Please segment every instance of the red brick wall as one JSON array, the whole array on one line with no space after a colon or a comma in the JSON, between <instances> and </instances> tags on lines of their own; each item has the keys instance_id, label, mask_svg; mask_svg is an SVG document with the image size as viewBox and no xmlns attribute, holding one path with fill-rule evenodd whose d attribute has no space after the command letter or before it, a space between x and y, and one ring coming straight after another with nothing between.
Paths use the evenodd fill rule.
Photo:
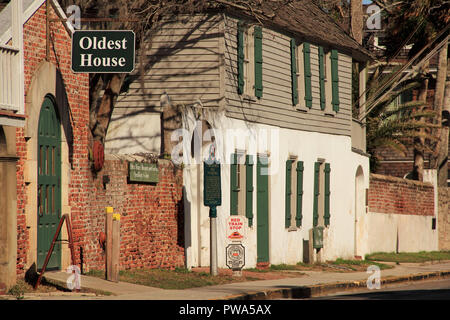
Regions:
<instances>
[{"instance_id":1,"label":"red brick wall","mask_svg":"<svg viewBox=\"0 0 450 320\"><path fill-rule=\"evenodd\" d=\"M371 174L368 195L368 203L370 212L415 215L425 215L434 216L434 190L432 184L393 177L375 174Z\"/></svg>"},{"instance_id":2,"label":"red brick wall","mask_svg":"<svg viewBox=\"0 0 450 320\"><path fill-rule=\"evenodd\" d=\"M82 249L84 270L104 268L104 253L99 244L99 233L104 231L105 217L104 206L113 206L116 212L122 214L121 225L122 240L121 249L121 268L150 267L161 267L168 268L184 265L184 245L182 203L182 172L174 168L171 163L161 163L160 182L156 185L127 184L127 161L106 161L105 168L99 173L93 174L89 157L89 146L92 140L89 128L89 117L88 74L73 74L70 67L71 39L61 22L51 22L50 61L59 69L62 75L72 118L73 142L73 153L71 159L71 168L68 173L69 179L68 194L74 240L76 263L80 263ZM24 180L25 163L28 158L26 141L23 128L18 128L16 132L17 154L20 159L17 163L17 274L22 277L26 270L34 261L27 261L29 250L37 250L31 246L30 232L27 227L27 214L25 210L27 203L27 186ZM45 21L45 5L42 5L24 25L24 50L25 92L29 91L32 78L42 61L46 58ZM110 175L111 182L103 186L103 176L106 173ZM51 19L58 18L51 8Z\"/></svg>"},{"instance_id":3,"label":"red brick wall","mask_svg":"<svg viewBox=\"0 0 450 320\"><path fill-rule=\"evenodd\" d=\"M71 38L61 22L50 22L50 51L49 62L57 66L62 75L73 119L73 134L75 138L73 144L73 169L70 173L71 178L70 193L79 192L80 196L73 198L69 203L72 207L73 219L77 220L77 215L84 210L84 203L80 201L83 195L88 192L82 184L89 180L89 164L87 154L89 110L88 83L88 74L73 74L70 67ZM27 260L27 251L36 249L30 247L30 236L27 226L25 207L28 200L26 194L26 187L24 179L24 168L27 157L27 143L24 136L24 128L17 128L17 154L20 159L17 163L17 236L18 240L17 271L18 275L23 275L27 268L32 262ZM25 92L28 92L31 84L32 78L41 63L46 57L46 15L45 4L43 4L24 25L23 33L24 47L24 70ZM52 8L50 19L56 19L57 17ZM26 101L31 98L25 96Z\"/></svg>"},{"instance_id":4,"label":"red brick wall","mask_svg":"<svg viewBox=\"0 0 450 320\"><path fill-rule=\"evenodd\" d=\"M104 269L104 253L99 244L99 233L105 231L105 207L110 206L114 207L114 212L121 215L121 226L120 269L141 268L171 268L184 265L184 224L182 190L182 170L176 167L169 161L159 160L159 181L156 185L132 183L128 183L127 179L128 171L128 162L124 160L106 160L104 168L97 175L87 200L90 204L86 213L89 217L87 224L83 251L85 256L84 269ZM109 176L109 183L104 184L103 176Z\"/></svg>"}]
</instances>

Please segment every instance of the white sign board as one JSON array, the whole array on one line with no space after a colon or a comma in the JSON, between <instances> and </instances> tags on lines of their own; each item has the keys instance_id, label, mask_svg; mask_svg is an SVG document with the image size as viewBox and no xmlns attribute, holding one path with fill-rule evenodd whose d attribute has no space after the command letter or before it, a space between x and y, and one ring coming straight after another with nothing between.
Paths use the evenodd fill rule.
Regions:
<instances>
[{"instance_id":1,"label":"white sign board","mask_svg":"<svg viewBox=\"0 0 450 320\"><path fill-rule=\"evenodd\" d=\"M246 217L237 215L232 215L228 217L227 222L227 239L233 241L239 241L239 242L244 240L246 236L246 231L247 221Z\"/></svg>"},{"instance_id":2,"label":"white sign board","mask_svg":"<svg viewBox=\"0 0 450 320\"><path fill-rule=\"evenodd\" d=\"M241 244L229 244L226 248L226 263L229 268L234 270L238 270L242 269L245 264L245 249L243 245Z\"/></svg>"}]
</instances>

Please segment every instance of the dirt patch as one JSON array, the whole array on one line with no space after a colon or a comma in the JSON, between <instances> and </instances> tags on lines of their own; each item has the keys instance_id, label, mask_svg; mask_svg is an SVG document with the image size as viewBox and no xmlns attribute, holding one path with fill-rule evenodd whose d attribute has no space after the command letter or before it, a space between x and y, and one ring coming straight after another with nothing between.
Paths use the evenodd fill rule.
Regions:
<instances>
[{"instance_id":1,"label":"dirt patch","mask_svg":"<svg viewBox=\"0 0 450 320\"><path fill-rule=\"evenodd\" d=\"M247 270L243 269L241 277L233 277L236 282L241 281L267 280L271 280L288 278L299 277L306 275L300 271L288 272L284 270L277 271L267 270L262 269L257 271L255 270ZM233 275L232 269L218 269L219 276L225 276L229 277ZM199 267L197 268L192 268L191 272L206 273L210 273L210 269L207 267Z\"/></svg>"}]
</instances>

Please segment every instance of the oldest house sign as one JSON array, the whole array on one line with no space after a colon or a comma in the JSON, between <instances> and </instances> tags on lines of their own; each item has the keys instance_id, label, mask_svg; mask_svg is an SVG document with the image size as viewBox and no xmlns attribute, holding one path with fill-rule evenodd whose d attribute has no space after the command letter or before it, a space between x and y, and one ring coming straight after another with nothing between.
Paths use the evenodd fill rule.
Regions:
<instances>
[{"instance_id":1,"label":"oldest house sign","mask_svg":"<svg viewBox=\"0 0 450 320\"><path fill-rule=\"evenodd\" d=\"M135 59L135 35L133 31L113 30L106 31L100 30L95 31L89 30L78 30L73 33L72 40L72 70L76 73L128 73L134 71Z\"/></svg>"}]
</instances>

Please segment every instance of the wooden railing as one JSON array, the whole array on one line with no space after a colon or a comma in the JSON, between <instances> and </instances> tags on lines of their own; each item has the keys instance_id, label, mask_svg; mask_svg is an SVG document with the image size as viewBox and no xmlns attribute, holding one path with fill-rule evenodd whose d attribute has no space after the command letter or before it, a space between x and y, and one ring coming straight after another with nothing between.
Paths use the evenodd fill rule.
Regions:
<instances>
[{"instance_id":1,"label":"wooden railing","mask_svg":"<svg viewBox=\"0 0 450 320\"><path fill-rule=\"evenodd\" d=\"M18 66L15 64L20 63L17 58L19 54L19 49L14 48L7 46L0 46L0 109L9 110L17 112L20 108L20 104L19 95L21 94L19 90L20 86L18 86L17 80L21 78L19 74L17 74Z\"/></svg>"}]
</instances>

